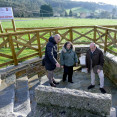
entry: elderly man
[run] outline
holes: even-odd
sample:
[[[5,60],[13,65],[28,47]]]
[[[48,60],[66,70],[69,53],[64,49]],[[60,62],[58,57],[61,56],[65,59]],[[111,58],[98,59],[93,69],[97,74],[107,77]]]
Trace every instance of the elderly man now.
[[[102,93],[106,93],[105,89],[104,88],[104,77],[103,68],[104,60],[102,51],[96,47],[95,43],[91,43],[90,45],[90,49],[87,51],[86,58],[86,65],[88,72],[91,72],[91,85],[87,88],[90,89],[95,87],[95,73],[97,73],[100,79],[100,90]]]
[[[49,39],[49,41],[46,46],[45,53],[45,67],[47,71],[47,76],[49,80],[49,82],[52,87],[56,87],[56,84],[60,84],[58,83],[54,80],[53,75],[54,70],[56,67],[60,67],[60,65],[57,60],[57,45],[60,41],[60,37],[61,38],[59,34],[54,35],[56,36],[51,36]]]

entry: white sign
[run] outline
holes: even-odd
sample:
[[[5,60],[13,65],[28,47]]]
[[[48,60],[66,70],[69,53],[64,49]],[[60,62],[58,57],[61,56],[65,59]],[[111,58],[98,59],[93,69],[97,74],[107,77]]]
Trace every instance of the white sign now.
[[[14,18],[13,15],[12,7],[0,7],[0,20],[9,19],[13,19]]]

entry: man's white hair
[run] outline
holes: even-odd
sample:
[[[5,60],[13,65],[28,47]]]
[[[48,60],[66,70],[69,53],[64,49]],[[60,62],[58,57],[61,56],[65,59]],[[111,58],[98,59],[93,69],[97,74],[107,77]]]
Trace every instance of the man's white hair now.
[[[58,34],[55,34],[54,37],[62,37]]]
[[[90,42],[90,46],[92,46],[96,47],[96,45],[93,41],[91,44]]]

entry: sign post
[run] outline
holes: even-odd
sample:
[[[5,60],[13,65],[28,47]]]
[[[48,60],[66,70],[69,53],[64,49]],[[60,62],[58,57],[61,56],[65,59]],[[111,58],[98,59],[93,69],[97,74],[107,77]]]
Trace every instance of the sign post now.
[[[0,32],[3,33],[3,29],[1,21],[0,22]],[[3,41],[5,41],[4,37],[3,36]],[[5,44],[5,47],[7,47],[7,44]]]
[[[16,32],[16,28],[14,19],[12,7],[0,7],[0,20],[12,20],[13,30],[15,32]],[[0,27],[2,27],[2,24],[0,24]],[[14,38],[17,40],[17,37]],[[17,43],[17,47],[18,49],[18,45]],[[3,28],[0,28],[1,29],[3,30]],[[3,31],[0,32],[3,33]]]

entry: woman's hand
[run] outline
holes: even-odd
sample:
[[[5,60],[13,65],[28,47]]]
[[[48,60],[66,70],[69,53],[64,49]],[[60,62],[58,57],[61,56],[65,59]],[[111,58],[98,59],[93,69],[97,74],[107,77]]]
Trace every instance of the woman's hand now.
[[[58,63],[56,63],[56,67],[60,68],[60,64]]]
[[[100,73],[101,70],[99,69],[98,68],[97,73]]]
[[[76,66],[78,66],[78,63],[76,63]]]

